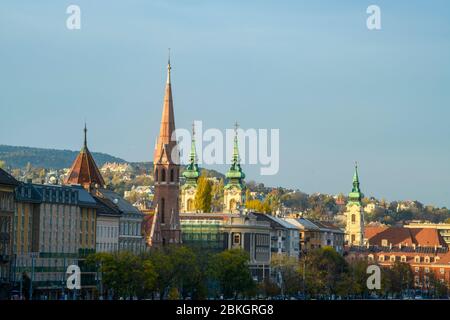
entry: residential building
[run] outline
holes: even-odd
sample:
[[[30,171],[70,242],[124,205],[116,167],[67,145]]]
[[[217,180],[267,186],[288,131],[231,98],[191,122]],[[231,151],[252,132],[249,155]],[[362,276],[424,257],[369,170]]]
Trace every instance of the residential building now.
[[[229,249],[239,248],[248,252],[250,257],[249,266],[253,276],[256,280],[261,281],[268,277],[270,273],[271,247],[271,242],[270,238],[271,230],[270,224],[266,221],[258,221],[257,217],[251,213],[247,215],[223,213],[182,213],[180,216],[183,240],[183,244],[200,250],[205,253],[217,253]]]
[[[15,210],[14,195],[14,188],[18,185],[18,181],[12,177],[9,173],[0,168],[0,299],[6,297],[11,279],[10,271],[13,252],[13,219]]]
[[[409,265],[414,275],[414,285],[416,289],[420,289],[424,294],[433,290],[432,276],[440,282],[450,286],[450,255],[449,248],[436,229],[426,228],[411,228],[367,227],[365,231],[367,240],[365,246],[346,246],[347,258],[350,262],[359,259],[365,259],[371,264],[376,264],[382,267],[391,267],[396,263],[405,263]]]
[[[97,212],[96,239],[96,252],[108,252],[110,253],[119,251],[119,223],[121,216],[121,212],[117,206],[107,198],[99,196],[93,196],[98,205]]]
[[[434,229],[438,230],[439,233],[448,246],[450,246],[450,224],[448,223],[433,223],[425,222],[413,221],[408,224],[404,225],[405,228],[419,228]]]
[[[20,281],[22,272],[28,273],[33,285],[33,293],[35,297],[41,295],[57,299],[65,290],[66,269],[68,265],[75,264],[81,266],[85,257],[89,254],[95,252],[96,226],[96,216],[97,204],[93,197],[80,186],[43,185],[27,183],[22,183],[15,189],[16,210],[14,218],[14,248],[15,256],[13,268],[14,276],[14,283]],[[86,268],[82,271],[82,287],[79,294],[87,297],[91,297],[96,285],[94,279],[95,275]]]
[[[257,213],[253,213],[256,217],[258,221],[263,221],[268,222],[271,228],[271,249],[272,255],[277,254],[295,258],[299,258],[300,249],[299,233],[299,229],[295,226],[291,224],[287,221],[272,215]]]

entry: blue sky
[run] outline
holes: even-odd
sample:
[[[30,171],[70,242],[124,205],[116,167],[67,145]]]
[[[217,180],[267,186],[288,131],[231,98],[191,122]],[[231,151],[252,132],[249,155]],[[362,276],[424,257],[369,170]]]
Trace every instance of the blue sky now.
[[[189,128],[193,120],[202,120],[205,128],[230,128],[237,119],[243,128],[279,128],[281,141],[280,172],[274,176],[259,176],[259,166],[244,166],[248,178],[272,185],[298,188],[306,192],[346,193],[350,190],[354,160],[359,162],[362,187],[366,195],[392,200],[415,199],[440,206],[450,206],[450,47],[450,3],[444,0],[426,1],[333,1],[212,1],[208,0],[146,1],[31,1],[2,0],[0,11],[0,112],[1,116],[0,144],[69,149],[78,150],[82,143],[82,129],[85,118],[89,124],[89,149],[115,155],[131,161],[151,161],[161,113],[168,46],[172,49],[172,79],[177,127]],[[371,3],[381,6],[382,31],[369,31],[366,27],[366,9]],[[66,7],[71,4],[78,4],[82,10],[81,30],[71,31],[66,28]]]

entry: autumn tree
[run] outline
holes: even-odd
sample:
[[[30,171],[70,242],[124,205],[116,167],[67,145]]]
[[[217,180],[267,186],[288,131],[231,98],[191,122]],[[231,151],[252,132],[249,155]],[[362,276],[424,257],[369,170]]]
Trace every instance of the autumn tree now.
[[[212,188],[211,183],[207,177],[206,175],[202,174],[198,180],[197,191],[195,197],[195,201],[194,199],[196,209],[200,211],[201,212],[210,212],[211,210],[212,192]]]

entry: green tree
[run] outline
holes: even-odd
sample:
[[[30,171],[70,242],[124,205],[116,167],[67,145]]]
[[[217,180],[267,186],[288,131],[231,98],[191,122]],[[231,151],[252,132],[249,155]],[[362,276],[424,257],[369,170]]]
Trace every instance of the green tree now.
[[[6,167],[6,162],[2,160],[0,160],[0,169],[5,169]]]
[[[256,285],[252,278],[248,265],[249,258],[248,253],[240,249],[231,249],[214,255],[211,260],[209,266],[209,273],[212,279],[217,281],[225,298],[236,298],[240,295],[243,295],[247,292],[251,291]]]
[[[300,291],[301,287],[301,282],[299,264],[297,258],[288,257],[285,255],[279,255],[277,254],[272,256],[271,264],[272,268],[276,275],[280,279],[281,285],[282,293],[286,295],[291,295],[296,294]]]
[[[194,201],[196,209],[202,212],[210,212],[211,210],[212,192],[212,188],[211,183],[205,175],[202,175],[198,180],[197,191],[195,197],[195,201]]]

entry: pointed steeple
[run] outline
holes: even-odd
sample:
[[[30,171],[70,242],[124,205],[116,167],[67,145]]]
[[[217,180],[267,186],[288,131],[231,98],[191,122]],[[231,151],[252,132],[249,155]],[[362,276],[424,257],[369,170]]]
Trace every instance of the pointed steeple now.
[[[195,142],[195,126],[193,122],[192,129],[191,149],[189,163],[182,175],[186,178],[186,184],[197,184],[197,181],[200,175],[200,171],[197,164],[197,160]]]
[[[165,152],[169,162],[173,161],[170,158],[172,149],[176,146],[176,141],[172,141],[171,138],[172,135],[175,130],[175,124],[173,106],[172,92],[171,87],[171,69],[170,56],[169,56],[167,68],[167,77],[163,107],[159,136],[157,141],[157,145],[155,150],[154,161],[157,162],[161,161],[161,157]]]
[[[80,152],[74,162],[65,180],[64,179],[64,184],[73,184],[82,185],[85,189],[89,190],[96,185],[99,187],[104,187],[105,183],[103,178],[96,164],[94,159],[87,146],[87,127],[85,123],[84,132],[84,141],[83,146]]]
[[[355,170],[353,178],[353,183],[352,191],[349,195],[349,202],[356,202],[360,203],[362,199],[364,196],[360,189],[360,185],[358,173],[358,166],[356,162],[355,163]]]
[[[233,148],[233,153],[231,166],[229,170],[226,174],[226,176],[229,180],[228,184],[227,185],[237,184],[242,186],[245,175],[241,168],[239,156],[238,139],[238,125],[236,121],[235,126],[235,132]]]

